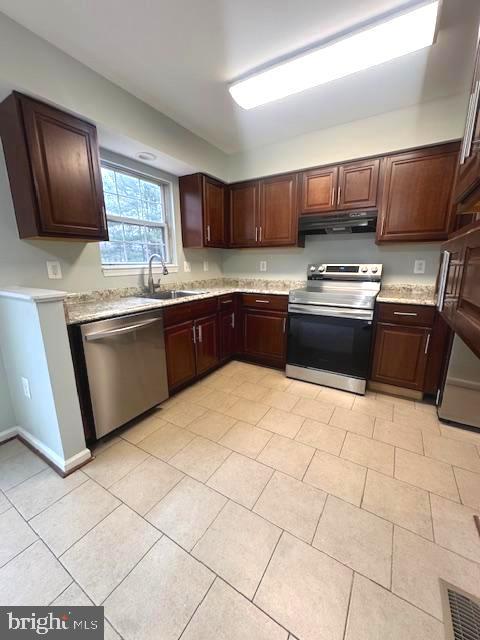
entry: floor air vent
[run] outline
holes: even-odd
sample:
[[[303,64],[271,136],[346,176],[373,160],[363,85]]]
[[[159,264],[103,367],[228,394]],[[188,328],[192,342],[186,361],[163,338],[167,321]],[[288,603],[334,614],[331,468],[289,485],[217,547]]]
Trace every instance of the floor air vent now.
[[[480,600],[456,587],[440,579],[442,595],[444,606],[444,616],[446,635],[447,640],[480,640]]]

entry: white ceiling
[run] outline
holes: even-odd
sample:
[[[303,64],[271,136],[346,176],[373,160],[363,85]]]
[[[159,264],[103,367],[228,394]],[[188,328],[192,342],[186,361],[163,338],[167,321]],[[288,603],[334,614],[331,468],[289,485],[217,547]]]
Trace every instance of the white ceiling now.
[[[231,153],[268,144],[313,131],[426,101],[466,91],[470,78],[479,4],[478,0],[444,0],[437,42],[434,46],[380,66],[250,111],[245,111],[235,105],[228,92],[228,84],[251,70],[349,29],[406,4],[403,0],[184,0],[48,0],[0,0],[0,10],[10,17],[226,152]]]

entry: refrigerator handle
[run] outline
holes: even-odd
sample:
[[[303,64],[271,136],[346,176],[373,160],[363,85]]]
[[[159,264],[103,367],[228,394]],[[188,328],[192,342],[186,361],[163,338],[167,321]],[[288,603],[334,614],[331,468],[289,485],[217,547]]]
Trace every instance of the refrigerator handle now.
[[[450,252],[444,250],[440,270],[439,283],[437,303],[437,307],[439,312],[443,311],[446,290],[446,286],[449,268],[450,260]]]

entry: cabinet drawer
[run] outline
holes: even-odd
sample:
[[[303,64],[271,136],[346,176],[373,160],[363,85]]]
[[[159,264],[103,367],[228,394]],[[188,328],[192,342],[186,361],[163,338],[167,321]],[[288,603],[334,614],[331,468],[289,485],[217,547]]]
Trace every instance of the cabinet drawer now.
[[[431,306],[414,305],[404,304],[378,303],[377,320],[381,322],[398,324],[416,326],[423,326],[432,327],[435,315],[435,308]]]
[[[232,312],[234,304],[234,294],[230,294],[224,295],[218,297],[218,312]]]
[[[164,310],[164,320],[165,326],[170,326],[191,320],[193,320],[210,315],[215,314],[217,310],[217,297],[214,298],[186,303],[181,303],[166,307]]]
[[[281,295],[246,294],[242,294],[242,306],[260,309],[282,311],[287,311],[288,305],[288,297]]]

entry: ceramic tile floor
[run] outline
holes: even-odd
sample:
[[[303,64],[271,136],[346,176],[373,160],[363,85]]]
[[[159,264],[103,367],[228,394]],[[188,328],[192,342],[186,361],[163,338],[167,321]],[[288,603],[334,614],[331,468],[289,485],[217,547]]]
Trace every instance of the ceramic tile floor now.
[[[157,411],[96,446],[95,460],[64,480],[16,440],[0,446],[0,604],[103,604],[108,638],[171,640],[289,640],[400,640],[408,635],[425,640],[444,638],[439,581],[441,577],[480,597],[480,540],[472,516],[480,511],[480,435],[440,425],[432,406],[369,392],[364,398],[286,378],[281,372],[234,361],[163,404]]]

